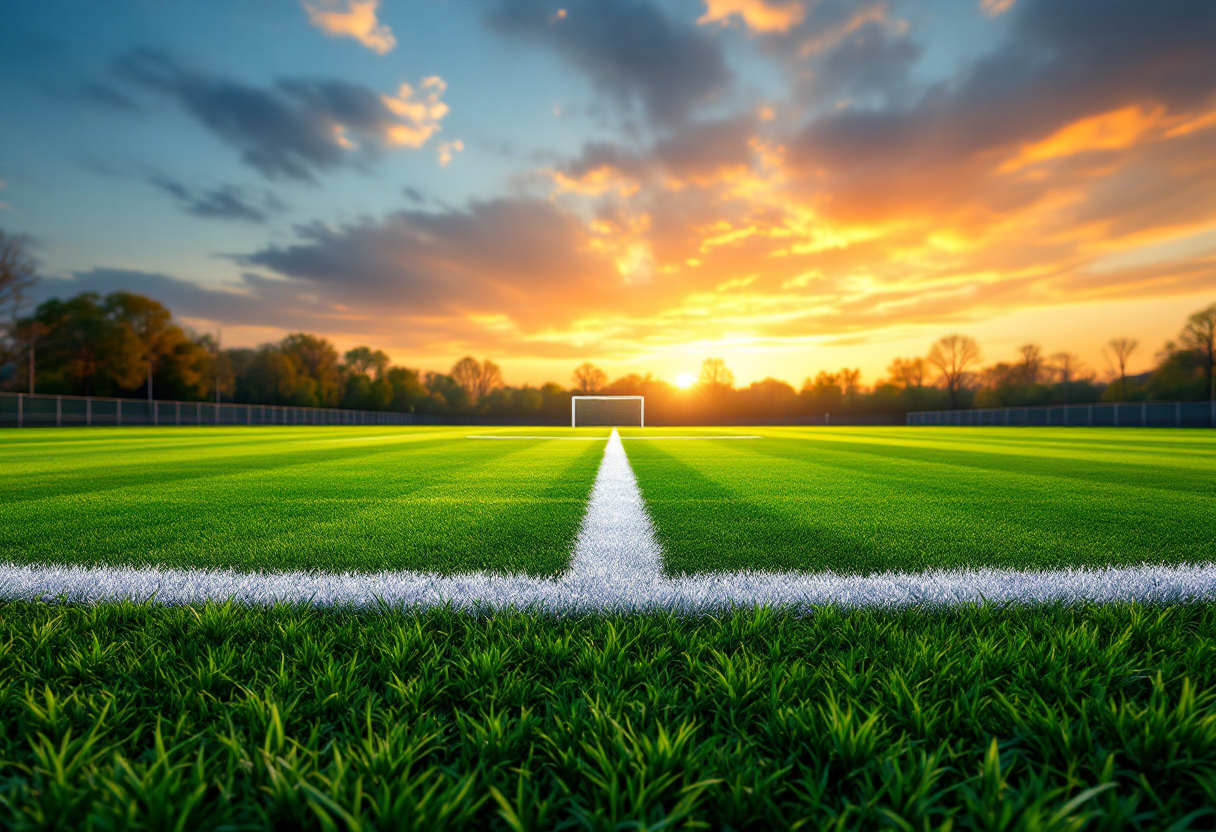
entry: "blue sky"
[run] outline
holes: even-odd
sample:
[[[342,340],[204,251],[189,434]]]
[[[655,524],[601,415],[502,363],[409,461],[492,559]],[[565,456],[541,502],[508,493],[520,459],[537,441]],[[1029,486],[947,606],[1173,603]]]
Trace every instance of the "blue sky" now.
[[[571,366],[590,358],[616,373],[651,370],[670,378],[710,355],[725,357],[744,382],[772,373],[796,383],[817,370],[860,365],[873,383],[894,354],[922,352],[936,336],[957,330],[976,335],[994,361],[1028,339],[1079,353],[1101,371],[1099,346],[1126,333],[1152,344],[1173,334],[1185,313],[1216,299],[1216,58],[1213,4],[1180,0],[1165,7],[1125,0],[876,2],[872,0],[307,0],[303,2],[10,1],[0,41],[0,228],[29,235],[42,270],[41,296],[126,288],[158,297],[199,330],[223,327],[225,342],[255,344],[300,329],[327,335],[343,348],[369,342],[407,365],[441,369],[468,351],[503,363],[509,382],[565,380]]]

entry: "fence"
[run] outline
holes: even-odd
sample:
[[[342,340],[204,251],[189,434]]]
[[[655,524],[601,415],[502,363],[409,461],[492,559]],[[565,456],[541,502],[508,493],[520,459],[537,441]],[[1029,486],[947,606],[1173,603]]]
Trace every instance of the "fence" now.
[[[110,398],[0,393],[0,427],[132,426],[345,425],[406,425],[435,423],[430,418],[416,414],[288,406],[122,399]]]
[[[907,414],[907,425],[1009,426],[1120,427],[1216,427],[1216,402],[1164,402],[1106,403],[912,412]]]

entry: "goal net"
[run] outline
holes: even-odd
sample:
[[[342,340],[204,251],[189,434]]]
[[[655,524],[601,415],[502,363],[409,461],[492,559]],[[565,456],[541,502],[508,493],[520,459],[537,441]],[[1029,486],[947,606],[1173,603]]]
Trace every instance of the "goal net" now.
[[[644,396],[573,396],[572,401],[572,427],[606,426],[613,427],[631,426],[644,427]]]

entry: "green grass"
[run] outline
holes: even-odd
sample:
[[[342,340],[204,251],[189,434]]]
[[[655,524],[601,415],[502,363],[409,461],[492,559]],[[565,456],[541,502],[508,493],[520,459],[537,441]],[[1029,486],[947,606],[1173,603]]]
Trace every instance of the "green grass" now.
[[[827,610],[802,618],[761,609],[717,617],[468,615],[439,611],[358,613],[300,608],[8,605],[0,605],[0,829],[595,829],[945,829],[1099,830],[1212,828],[1216,801],[1216,606],[1124,606],[885,613]]]
[[[464,438],[471,429],[391,428],[159,428],[0,431],[0,561],[221,567],[241,569],[317,569],[326,571],[400,569],[450,573],[488,569],[550,576],[564,571],[604,447],[600,442],[474,441]]]
[[[976,566],[1026,568],[1210,561],[1216,558],[1216,432],[1208,430],[907,428],[763,429],[704,429],[701,433],[762,433],[762,440],[626,442],[626,448],[666,554],[665,569],[675,575],[717,570],[828,570],[854,574]],[[665,432],[686,435],[697,431],[672,429]]]

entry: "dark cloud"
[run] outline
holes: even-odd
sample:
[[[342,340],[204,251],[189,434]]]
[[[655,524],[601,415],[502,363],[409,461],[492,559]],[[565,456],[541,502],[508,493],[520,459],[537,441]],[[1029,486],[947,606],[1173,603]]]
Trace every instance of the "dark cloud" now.
[[[425,196],[418,190],[410,186],[407,186],[402,189],[402,194],[416,204],[422,204],[425,200]]]
[[[146,295],[164,303],[177,315],[238,325],[273,325],[284,318],[284,313],[257,296],[208,287],[160,273],[126,269],[95,268],[74,273],[69,277],[47,277],[35,286],[34,297],[39,302],[51,298],[66,298],[84,292],[94,292],[103,296],[112,292],[125,291]]]
[[[815,99],[861,101],[875,100],[887,103],[897,102],[908,91],[910,70],[923,51],[921,47],[906,34],[883,22],[872,21],[864,24],[837,45],[825,51],[807,82],[802,85],[803,94]]]
[[[147,181],[154,186],[174,198],[183,210],[192,215],[208,218],[236,220],[260,223],[267,222],[269,213],[282,210],[282,204],[269,191],[256,195],[238,186],[226,184],[209,189],[192,188],[178,181],[162,175],[151,175]]]
[[[573,0],[559,5],[551,0],[491,0],[485,22],[499,32],[549,46],[589,76],[598,88],[625,102],[640,102],[652,123],[671,124],[684,120],[696,106],[711,100],[726,89],[732,78],[721,45],[710,33],[695,26],[691,20],[676,20],[650,0]]]
[[[726,171],[746,168],[752,165],[754,152],[750,144],[757,131],[757,120],[750,114],[725,119],[685,124],[671,131],[662,139],[642,150],[633,151],[614,143],[600,141],[588,143],[577,156],[559,165],[558,170],[567,177],[579,179],[602,169],[608,169],[626,178],[640,180],[659,174],[682,183],[710,181]]]
[[[606,258],[587,251],[586,231],[578,219],[545,200],[521,198],[475,202],[466,209],[431,212],[416,210],[398,212],[378,221],[369,220],[336,228],[318,224],[298,228],[300,242],[285,246],[271,246],[238,259],[242,264],[267,270],[290,280],[298,292],[314,292],[343,305],[390,310],[409,315],[498,314],[534,324],[594,308],[620,283]]]
[[[389,144],[390,132],[403,124],[378,93],[364,86],[336,80],[283,80],[269,88],[254,87],[181,65],[168,55],[143,48],[116,59],[111,74],[130,85],[170,97],[220,139],[240,151],[243,160],[269,178],[290,178],[314,182],[315,174],[354,160],[364,160]],[[360,152],[354,154],[344,142],[357,143]]]
[[[790,167],[812,176],[809,187],[829,198],[838,216],[876,216],[916,204],[926,208],[957,209],[976,204],[1007,212],[1038,198],[1044,189],[1017,177],[1001,177],[995,172],[1003,158],[1029,142],[1041,140],[1074,122],[1126,107],[1163,108],[1168,116],[1205,111],[1216,102],[1216,4],[1198,0],[1149,5],[1133,0],[1022,0],[1014,6],[1006,41],[951,80],[928,88],[896,105],[854,108],[813,118],[790,143]],[[1053,188],[1065,181],[1052,179]]]
[[[834,105],[843,100],[870,105],[885,105],[905,100],[910,91],[910,71],[924,49],[912,38],[909,24],[895,16],[888,0],[820,0],[803,3],[804,15],[801,22],[787,29],[753,34],[761,51],[780,62],[790,77],[794,101],[811,106]]]

